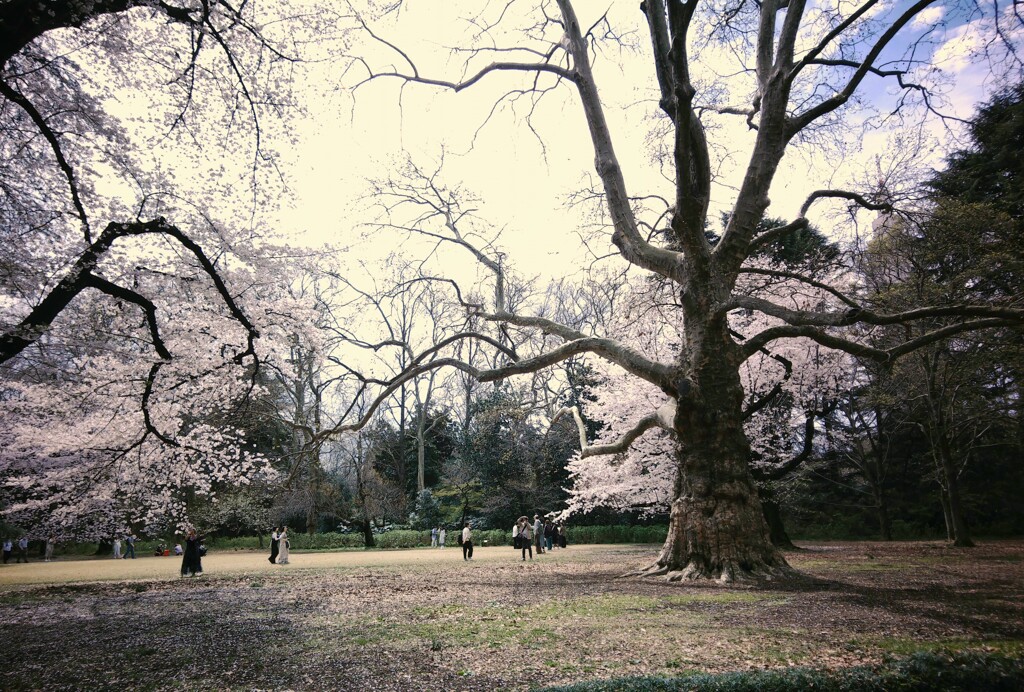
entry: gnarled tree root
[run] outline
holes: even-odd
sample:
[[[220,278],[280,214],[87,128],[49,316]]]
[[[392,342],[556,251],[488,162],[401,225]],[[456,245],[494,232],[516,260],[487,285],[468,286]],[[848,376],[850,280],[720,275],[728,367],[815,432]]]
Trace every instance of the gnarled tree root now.
[[[649,567],[622,575],[624,577],[639,577],[643,578],[662,577],[671,582],[716,582],[722,584],[754,584],[763,582],[782,581],[796,577],[800,574],[787,564],[775,565],[759,565],[755,567],[742,567],[738,565],[724,565],[711,568],[704,567],[692,562],[680,569],[672,569],[666,564],[656,562]]]

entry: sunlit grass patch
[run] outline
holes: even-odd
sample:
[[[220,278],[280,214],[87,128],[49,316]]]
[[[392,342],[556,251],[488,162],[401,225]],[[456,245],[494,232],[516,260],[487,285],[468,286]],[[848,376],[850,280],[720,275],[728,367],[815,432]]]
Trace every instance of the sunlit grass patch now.
[[[831,560],[814,558],[802,560],[791,560],[793,567],[799,570],[820,570],[832,572],[861,572],[884,571],[895,571],[911,569],[920,566],[919,562],[866,559],[854,561],[848,560]]]

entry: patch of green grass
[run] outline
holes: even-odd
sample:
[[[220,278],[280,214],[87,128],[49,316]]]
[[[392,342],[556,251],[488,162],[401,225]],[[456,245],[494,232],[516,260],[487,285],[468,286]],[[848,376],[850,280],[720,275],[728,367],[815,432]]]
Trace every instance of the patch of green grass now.
[[[545,692],[787,692],[793,690],[830,690],[834,692],[923,692],[937,689],[962,691],[1012,692],[1024,688],[1024,660],[995,655],[919,653],[907,659],[887,661],[881,665],[832,670],[809,668],[746,671],[717,674],[692,673],[676,677],[635,677],[589,681],[566,686],[545,688]]]
[[[686,608],[693,605],[720,604],[724,606],[783,602],[777,595],[754,592],[726,591],[722,590],[663,597],[632,595],[611,595],[589,596],[511,608],[501,605],[472,606],[463,604],[420,605],[389,617],[347,619],[342,625],[342,640],[360,646],[385,643],[409,646],[434,646],[439,643],[446,647],[484,647],[495,650],[512,645],[532,649],[542,649],[561,640],[560,625],[568,621],[581,631],[605,632],[618,630],[626,622],[641,628],[647,627],[655,631],[689,625],[697,627],[707,622],[707,615],[698,611],[687,612]],[[778,653],[777,660],[794,660],[796,647],[788,647]],[[765,637],[764,631],[748,635]]]
[[[721,592],[695,593],[658,599],[661,602],[680,605],[695,603],[720,603],[724,604],[764,602],[782,603],[786,600],[776,595],[765,593],[721,590]]]

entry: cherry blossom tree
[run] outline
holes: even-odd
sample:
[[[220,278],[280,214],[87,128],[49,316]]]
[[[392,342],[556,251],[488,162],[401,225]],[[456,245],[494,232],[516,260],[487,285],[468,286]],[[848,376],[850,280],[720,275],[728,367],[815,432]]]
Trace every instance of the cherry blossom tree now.
[[[264,174],[274,166],[266,135],[276,129],[272,93],[284,66],[294,64],[281,39],[257,27],[283,14],[259,16],[253,8],[226,3],[68,2],[7,2],[0,10],[0,241],[0,367],[4,447],[0,460],[5,512],[27,526],[93,537],[133,527],[163,528],[184,520],[190,498],[208,496],[219,483],[246,480],[264,463],[225,416],[257,393],[256,368],[280,358],[277,326],[305,312],[271,287],[282,268],[263,256],[267,240],[255,212],[270,189]]]

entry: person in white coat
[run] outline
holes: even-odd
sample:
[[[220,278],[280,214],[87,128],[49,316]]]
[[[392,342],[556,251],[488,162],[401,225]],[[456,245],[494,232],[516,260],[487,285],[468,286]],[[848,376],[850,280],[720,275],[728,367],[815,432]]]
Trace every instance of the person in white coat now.
[[[121,542],[120,538],[114,538],[113,543],[113,559],[121,559]]]
[[[438,535],[438,547],[442,550],[445,546],[446,536],[446,530],[443,526],[439,528]]]
[[[473,548],[471,528],[469,523],[465,521],[461,537],[461,541],[463,550],[464,560],[472,560],[473,554]]]
[[[287,527],[284,527],[279,534],[279,550],[277,558],[277,564],[281,565],[285,564],[289,564],[289,548],[290,548],[288,540]]]

